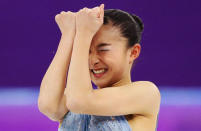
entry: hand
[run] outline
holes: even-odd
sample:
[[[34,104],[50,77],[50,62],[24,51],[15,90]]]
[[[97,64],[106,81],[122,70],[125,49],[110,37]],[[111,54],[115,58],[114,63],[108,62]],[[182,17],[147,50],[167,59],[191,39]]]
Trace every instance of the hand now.
[[[70,12],[71,11],[65,12],[66,11],[61,11],[61,13],[56,15],[55,18],[55,20],[59,27],[62,34],[63,35],[73,35],[74,37],[75,33],[75,20],[76,16],[75,18],[76,13]]]
[[[104,4],[101,4],[100,7],[96,7],[92,9],[84,8],[80,10],[80,11],[76,13],[76,32],[79,33],[90,35],[95,35],[95,34],[99,29],[103,23],[104,11]]]

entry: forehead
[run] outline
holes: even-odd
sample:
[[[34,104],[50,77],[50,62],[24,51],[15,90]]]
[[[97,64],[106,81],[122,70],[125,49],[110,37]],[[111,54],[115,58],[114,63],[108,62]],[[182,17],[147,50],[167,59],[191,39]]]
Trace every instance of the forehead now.
[[[112,24],[108,24],[106,25],[102,25],[98,31],[95,35],[92,40],[91,46],[96,46],[102,43],[107,43],[113,45],[113,44],[118,45],[126,44],[124,43],[127,42],[127,39],[121,35],[120,30],[119,28],[111,25]]]

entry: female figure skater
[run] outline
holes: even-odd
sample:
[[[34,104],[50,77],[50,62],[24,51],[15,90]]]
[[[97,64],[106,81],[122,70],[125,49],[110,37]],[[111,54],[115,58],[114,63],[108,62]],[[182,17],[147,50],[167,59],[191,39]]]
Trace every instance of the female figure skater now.
[[[141,34],[143,30],[143,23],[139,17],[120,10],[110,9],[104,11],[104,6],[102,3],[100,7],[96,7],[92,9],[84,8],[76,13],[63,11],[54,17],[61,31],[62,35],[56,54],[45,75],[42,81],[38,101],[38,106],[40,111],[52,120],[61,122],[58,129],[60,131],[147,131],[155,131],[157,126],[157,119],[160,107],[160,93],[156,85],[149,81],[138,81],[132,82],[131,79],[130,72],[133,64],[139,55],[141,47],[140,44]],[[91,80],[99,88],[94,90],[91,83]]]

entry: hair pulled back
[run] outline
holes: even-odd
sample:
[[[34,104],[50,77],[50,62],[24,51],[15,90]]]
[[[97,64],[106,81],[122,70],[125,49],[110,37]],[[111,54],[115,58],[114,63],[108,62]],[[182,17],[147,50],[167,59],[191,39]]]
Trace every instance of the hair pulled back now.
[[[121,33],[123,37],[127,38],[128,40],[128,47],[131,47],[137,43],[140,43],[141,39],[141,36],[144,29],[144,25],[142,21],[139,16],[134,15],[136,14],[131,14],[126,12],[119,9],[106,9],[104,12],[104,23],[102,24],[106,25],[110,23],[111,22],[113,26],[115,26],[119,27]]]

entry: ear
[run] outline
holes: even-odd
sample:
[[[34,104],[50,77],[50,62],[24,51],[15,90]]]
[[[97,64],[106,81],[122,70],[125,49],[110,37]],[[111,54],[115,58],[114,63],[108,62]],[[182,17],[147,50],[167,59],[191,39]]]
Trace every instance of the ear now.
[[[129,53],[130,53],[129,56],[130,54],[129,60],[129,64],[130,64],[136,59],[137,59],[140,53],[141,49],[141,47],[139,43],[136,43],[132,48],[131,46]]]

